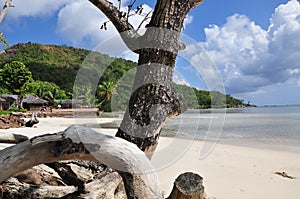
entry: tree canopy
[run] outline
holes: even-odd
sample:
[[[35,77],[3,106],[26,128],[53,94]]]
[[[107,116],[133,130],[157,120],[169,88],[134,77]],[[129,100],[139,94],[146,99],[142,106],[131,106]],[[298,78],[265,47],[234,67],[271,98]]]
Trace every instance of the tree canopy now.
[[[29,82],[22,87],[22,91],[26,94],[30,94],[41,98],[50,101],[50,102],[55,100],[53,99],[63,99],[67,98],[67,96],[64,90],[60,89],[61,88],[54,83],[45,81],[38,81],[40,80],[37,81]]]
[[[5,64],[3,68],[1,69],[0,70],[0,87],[7,89],[10,92],[14,94],[20,94],[21,90],[22,87],[27,83],[29,83],[33,81],[32,74],[26,66],[21,62],[17,61],[13,61],[13,62]]]

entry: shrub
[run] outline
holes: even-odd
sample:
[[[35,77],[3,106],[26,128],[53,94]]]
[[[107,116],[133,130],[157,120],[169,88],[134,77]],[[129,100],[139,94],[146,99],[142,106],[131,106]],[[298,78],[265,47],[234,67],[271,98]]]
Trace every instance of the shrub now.
[[[0,115],[8,115],[9,113],[9,112],[2,110],[0,110]]]
[[[27,110],[23,108],[21,108],[11,107],[11,109],[10,107],[8,111],[11,112],[23,112],[21,113],[27,112]]]

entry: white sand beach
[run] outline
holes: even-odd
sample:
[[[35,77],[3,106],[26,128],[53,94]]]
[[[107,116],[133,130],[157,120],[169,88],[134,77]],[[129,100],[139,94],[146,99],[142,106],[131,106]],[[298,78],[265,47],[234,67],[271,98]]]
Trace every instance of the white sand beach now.
[[[264,199],[266,198],[279,199],[285,198],[290,199],[298,199],[300,196],[300,153],[267,149],[220,144],[218,143],[204,158],[200,156],[200,152],[205,143],[202,141],[196,141],[161,137],[158,149],[152,160],[154,165],[157,167],[157,172],[161,183],[161,187],[165,194],[169,195],[176,177],[183,172],[191,171],[200,174],[204,179],[205,190],[210,198],[225,199]],[[40,122],[36,128],[21,128],[4,130],[0,130],[0,132],[11,132],[26,135],[30,137],[47,133],[53,133],[61,131],[71,124],[82,124],[91,123],[89,124],[112,122],[114,118],[39,118]],[[285,178],[273,173],[276,172],[285,172],[289,175],[295,177],[295,179]],[[116,129],[100,129],[105,133],[113,135]],[[1,143],[0,148],[7,146]]]

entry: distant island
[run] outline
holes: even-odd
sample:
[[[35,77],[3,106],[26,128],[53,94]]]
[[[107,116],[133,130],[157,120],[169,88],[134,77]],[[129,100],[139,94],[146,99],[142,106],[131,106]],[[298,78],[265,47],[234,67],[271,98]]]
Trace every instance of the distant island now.
[[[0,54],[0,70],[6,65],[16,61],[23,63],[26,67],[31,72],[33,81],[27,84],[27,87],[23,87],[23,94],[30,94],[56,103],[63,98],[68,99],[78,99],[82,100],[83,106],[92,107],[99,105],[101,110],[108,111],[126,110],[130,94],[130,87],[133,82],[135,70],[137,63],[120,58],[116,58],[97,52],[93,52],[88,50],[65,46],[49,45],[44,45],[30,42],[28,43],[20,43],[10,47]],[[237,99],[228,94],[224,94],[217,91],[210,91],[200,90],[184,85],[174,84],[174,88],[183,95],[189,108],[239,108],[253,106],[249,103],[244,103],[243,99]],[[7,89],[2,82],[0,85],[0,94],[16,94],[13,90]],[[76,77],[79,70],[84,70],[85,76],[79,80],[83,86],[74,87],[74,83],[80,85]],[[87,83],[92,79],[97,79],[98,83],[96,87]]]

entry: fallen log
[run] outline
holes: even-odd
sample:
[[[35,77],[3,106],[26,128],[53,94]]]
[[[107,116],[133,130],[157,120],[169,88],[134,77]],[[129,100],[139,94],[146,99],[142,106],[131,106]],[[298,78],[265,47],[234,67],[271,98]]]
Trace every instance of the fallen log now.
[[[122,180],[120,176],[115,172],[113,172],[106,175],[102,178],[101,179],[97,179],[87,184],[85,189],[86,193],[84,194],[79,195],[84,198],[96,199],[103,198],[115,198],[116,192],[117,189]],[[126,197],[122,197],[125,199],[127,197],[124,195]],[[122,193],[125,194],[125,192]]]
[[[17,134],[6,132],[1,132],[0,135],[0,143],[16,144],[19,143],[23,142],[29,139],[28,137],[23,135]]]
[[[114,169],[123,173],[125,172],[133,176],[131,184],[134,190],[134,197],[129,197],[127,198],[144,199],[156,199],[163,198],[158,185],[158,180],[156,175],[154,172],[150,162],[146,156],[137,146],[122,139],[98,133],[90,128],[72,126],[65,130],[65,131],[54,134],[49,134],[35,137],[19,144],[3,149],[0,153],[0,183],[6,180],[15,174],[39,164],[55,162],[63,160],[71,160],[76,159],[83,160],[98,161]]]
[[[7,199],[16,198],[24,198],[22,199],[31,198],[60,198],[76,191],[76,188],[72,186],[45,186],[33,185],[19,182],[19,181],[13,178],[6,183],[4,188],[0,188],[0,198],[9,198]]]

